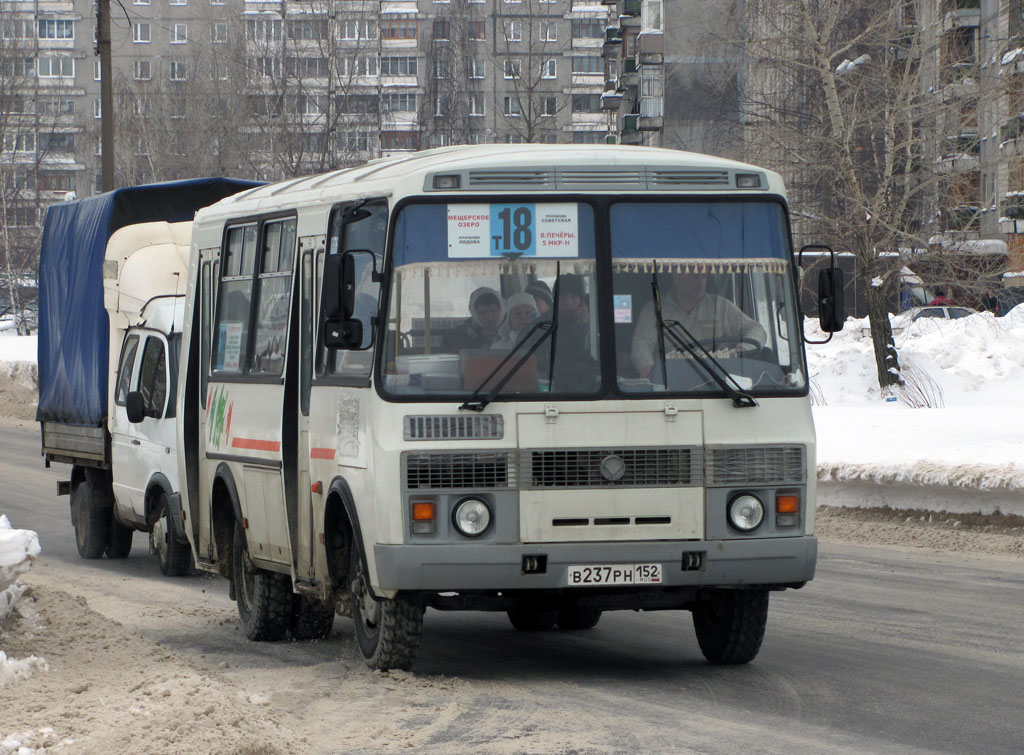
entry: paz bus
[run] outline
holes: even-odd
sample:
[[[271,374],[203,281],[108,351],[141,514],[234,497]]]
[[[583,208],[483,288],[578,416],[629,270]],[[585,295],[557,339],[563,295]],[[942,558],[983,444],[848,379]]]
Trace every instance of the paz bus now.
[[[681,151],[615,146],[488,145],[423,151],[247,190],[199,211],[194,223],[178,394],[180,499],[176,502],[198,568],[226,576],[248,639],[325,638],[337,613],[351,617],[359,650],[370,668],[409,668],[415,659],[426,609],[504,611],[517,631],[590,630],[608,610],[689,610],[703,656],[716,665],[749,662],[763,642],[770,592],[802,586],[815,575],[815,443],[785,190],[778,174],[749,165]],[[827,269],[819,282],[823,330],[841,329],[841,276]]]

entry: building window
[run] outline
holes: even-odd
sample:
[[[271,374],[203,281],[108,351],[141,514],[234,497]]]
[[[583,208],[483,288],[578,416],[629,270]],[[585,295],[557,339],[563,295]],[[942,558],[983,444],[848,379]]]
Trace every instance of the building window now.
[[[376,35],[376,27],[373,21],[369,19],[349,19],[342,22],[342,39],[346,41],[353,41],[374,39]]]
[[[187,0],[168,0],[168,4],[171,6],[184,6],[187,4]]]
[[[485,104],[484,95],[481,93],[471,93],[469,96],[469,116],[485,116]]]
[[[417,107],[416,100],[416,94],[411,92],[402,92],[396,93],[384,94],[382,100],[382,110],[385,112],[415,112]]]
[[[387,131],[382,131],[380,135],[381,150],[414,150],[418,149],[418,132],[398,131],[391,132]]]
[[[572,58],[572,69],[573,73],[590,74],[603,74],[604,70],[603,62],[601,56],[576,56]]]
[[[75,135],[72,133],[44,133],[39,135],[39,150],[42,152],[74,152]]]
[[[94,81],[101,81],[102,77],[102,70],[101,61],[97,59],[98,60],[94,60]]]
[[[211,41],[214,43],[223,43],[227,41],[228,28],[226,23],[220,22],[211,23]]]
[[[33,38],[37,32],[36,28],[31,20],[4,20],[0,25],[0,35],[3,39],[12,40],[28,40]]]
[[[151,43],[151,24],[144,22],[140,22],[133,25],[133,43]]]
[[[39,57],[37,64],[38,78],[74,78],[74,59],[70,57]]]
[[[450,21],[446,19],[437,19],[433,21],[432,30],[432,36],[434,40],[441,41],[447,41],[451,39],[450,30]]]
[[[504,116],[517,117],[522,115],[522,111],[521,104],[518,98],[513,96],[506,96],[504,99]]]
[[[486,63],[484,59],[471,59],[469,62],[469,79],[484,79],[486,75]]]
[[[601,144],[605,142],[605,134],[597,131],[574,131],[572,135],[574,144]]]
[[[34,133],[29,130],[24,132],[9,132],[4,134],[3,145],[4,152],[34,153],[36,142]]]
[[[540,22],[540,40],[543,42],[553,42],[557,41],[557,24],[554,22]]]
[[[571,34],[574,39],[589,38],[603,38],[607,21],[601,19],[587,18],[585,19],[572,19],[571,24]]]
[[[505,59],[504,64],[504,79],[517,79],[521,77],[521,59]]]
[[[176,23],[170,31],[170,44],[184,44],[188,42],[187,29],[187,24],[181,23]]]
[[[381,27],[381,35],[382,39],[410,39],[415,40],[417,37],[418,28],[416,19],[397,19],[395,20],[383,21]]]
[[[545,96],[540,98],[540,114],[543,116],[554,116],[557,111],[557,98],[553,96]]]
[[[381,75],[386,76],[417,76],[417,58],[413,57],[402,56],[400,57],[381,57],[380,64]]]
[[[438,117],[449,115],[451,111],[451,103],[450,96],[446,95],[439,95],[435,97],[434,104],[434,115]]]
[[[543,61],[541,69],[541,77],[547,79],[553,79],[557,77],[557,60],[553,58]]]
[[[134,71],[134,80],[147,81],[151,79],[151,61],[148,59],[135,60],[133,65]]]
[[[505,144],[521,144],[525,142],[525,139],[521,134],[506,134],[503,140]]]
[[[133,4],[136,5],[145,6],[149,6],[150,4],[150,0],[133,0]]]
[[[327,38],[328,34],[327,20],[323,18],[318,19],[290,20],[287,24],[287,30],[288,38],[294,40],[319,40]]]
[[[278,19],[258,19],[256,20],[247,20],[246,25],[246,38],[250,41],[280,41],[282,34],[282,22]]]
[[[187,68],[186,61],[180,60],[169,60],[169,77],[171,81],[184,81],[187,77]]]
[[[287,76],[301,78],[311,77],[316,78],[326,77],[328,74],[328,62],[326,58],[318,57],[300,57],[290,56],[285,59],[285,72]],[[341,59],[344,64],[348,59]]]
[[[98,99],[94,99],[94,118],[98,119],[102,117],[101,100],[97,98]]]
[[[376,76],[378,71],[378,58],[375,56],[364,56],[355,58],[343,58],[339,59],[339,74],[343,76]]]
[[[74,32],[73,21],[69,20],[45,19],[38,20],[38,38],[42,40],[70,40],[74,39]]]
[[[469,21],[469,39],[472,41],[486,41],[486,22],[482,21]]]
[[[71,98],[58,98],[56,99],[43,99],[39,100],[37,105],[38,113],[42,115],[65,115],[74,114],[75,110],[75,101]],[[12,112],[25,112],[23,108],[17,108],[17,103],[15,100],[12,104]]]
[[[596,113],[601,112],[601,107],[600,102],[601,96],[597,94],[574,94],[572,97],[572,112],[577,113]]]
[[[47,171],[39,173],[38,185],[40,191],[70,191],[74,190],[74,173],[65,171]]]
[[[255,69],[258,76],[266,78],[279,76],[281,72],[281,62],[279,58],[271,56],[260,56],[255,59]]]
[[[522,21],[519,19],[511,19],[505,21],[504,28],[504,37],[507,42],[518,42],[522,41]]]

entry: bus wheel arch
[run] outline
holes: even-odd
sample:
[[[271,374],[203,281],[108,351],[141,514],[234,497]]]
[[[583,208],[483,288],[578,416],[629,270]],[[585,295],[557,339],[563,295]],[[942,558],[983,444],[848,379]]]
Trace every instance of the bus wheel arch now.
[[[217,557],[217,573],[231,581],[232,598],[234,598],[233,567],[233,546],[235,520],[241,523],[242,519],[236,486],[229,468],[223,462],[215,473],[211,496],[211,531]]]
[[[335,593],[340,596],[349,592],[351,550],[354,540],[361,537],[361,531],[351,491],[345,479],[337,476],[331,483],[326,500],[324,516],[325,557],[327,562],[328,574]]]

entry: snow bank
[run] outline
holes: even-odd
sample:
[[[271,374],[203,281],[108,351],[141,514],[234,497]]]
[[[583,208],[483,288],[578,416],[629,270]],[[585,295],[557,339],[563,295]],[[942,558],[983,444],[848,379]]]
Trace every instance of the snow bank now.
[[[0,332],[0,362],[37,362],[38,340],[38,335],[22,336],[17,335],[11,330]]]
[[[40,552],[37,534],[33,531],[13,529],[6,515],[0,515],[0,629],[9,616],[17,610],[17,605],[26,588],[17,582],[18,577],[28,571]],[[0,687],[29,677],[37,670],[49,670],[45,661],[33,655],[23,660],[9,658],[4,651],[0,649]]]
[[[901,366],[917,388],[918,408],[909,405],[905,393],[888,402],[880,393],[867,320],[850,319],[828,345],[807,345],[807,357],[817,405],[813,408],[818,440],[818,472],[819,480],[938,485],[995,491],[1024,490],[1024,433],[1017,421],[1024,409],[1024,307],[1019,307],[1001,319],[982,312],[957,320],[921,319],[909,324],[894,316],[894,323],[906,326],[895,338]],[[820,337],[815,322],[807,321],[807,337]]]

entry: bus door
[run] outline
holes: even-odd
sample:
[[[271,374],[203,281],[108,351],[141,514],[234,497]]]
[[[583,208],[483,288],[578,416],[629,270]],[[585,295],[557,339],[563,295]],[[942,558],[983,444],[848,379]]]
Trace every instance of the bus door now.
[[[370,382],[380,285],[373,272],[381,270],[387,225],[388,209],[386,199],[372,200],[341,204],[332,210],[325,253],[314,256],[314,286],[323,281],[325,257],[355,250],[366,250],[374,253],[356,255],[356,290],[353,316],[362,322],[363,342],[358,349],[346,350],[324,347],[321,338],[324,315],[319,309],[326,296],[321,293],[311,312],[318,312],[316,344],[308,424],[311,479],[325,488],[339,471],[358,500],[364,486],[372,484],[367,478],[367,430],[365,420]],[[321,513],[327,490],[317,497]],[[321,559],[316,568],[326,574],[326,561]]]
[[[204,464],[215,475],[221,462],[229,464],[237,492],[250,555],[255,562],[291,567],[293,562],[291,535],[295,530],[295,503],[297,435],[294,419],[297,409],[297,344],[288,337],[292,310],[293,272],[296,243],[296,218],[278,217],[229,225],[225,233],[214,332],[211,375],[206,414],[207,459],[214,464]]]

